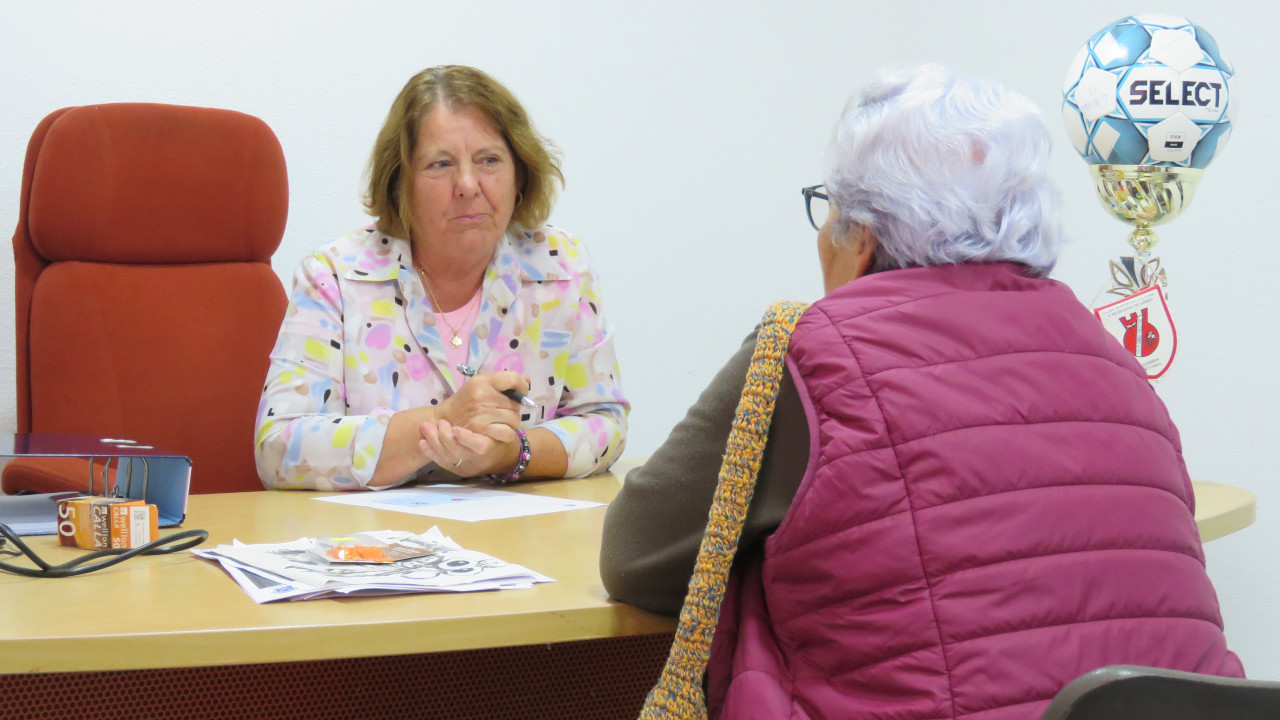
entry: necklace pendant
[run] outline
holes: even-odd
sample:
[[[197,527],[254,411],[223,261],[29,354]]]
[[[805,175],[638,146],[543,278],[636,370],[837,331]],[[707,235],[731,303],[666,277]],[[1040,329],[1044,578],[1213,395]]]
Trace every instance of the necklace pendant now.
[[[450,341],[450,345],[454,348],[458,348],[463,345],[463,341],[459,336],[455,334]]]

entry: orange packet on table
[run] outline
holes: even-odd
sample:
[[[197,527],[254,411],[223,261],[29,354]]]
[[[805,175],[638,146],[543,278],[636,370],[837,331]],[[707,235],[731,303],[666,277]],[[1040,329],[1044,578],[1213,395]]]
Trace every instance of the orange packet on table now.
[[[112,548],[131,548],[140,546],[158,539],[158,513],[155,505],[149,505],[141,500],[110,505],[110,542]]]
[[[430,554],[434,550],[397,543],[389,543],[365,533],[357,533],[350,535],[317,537],[310,553],[330,563],[391,563],[396,561]]]
[[[96,496],[82,496],[78,497],[59,499],[57,507],[59,543],[63,546],[69,546],[96,550],[111,548],[111,523],[109,511],[111,506],[128,502],[127,499]]]

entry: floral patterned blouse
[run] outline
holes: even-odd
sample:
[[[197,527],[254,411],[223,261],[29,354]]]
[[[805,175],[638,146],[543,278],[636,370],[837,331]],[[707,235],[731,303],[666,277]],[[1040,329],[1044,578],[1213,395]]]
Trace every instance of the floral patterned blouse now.
[[[365,488],[377,464],[389,420],[395,412],[442,402],[456,391],[432,306],[412,265],[410,243],[368,228],[330,242],[302,261],[295,275],[291,300],[275,347],[257,415],[255,450],[258,473],[266,487],[347,490]],[[532,379],[530,395],[539,409],[522,408],[522,428],[544,427],[564,443],[568,459],[567,477],[582,477],[608,468],[623,452],[630,405],[622,392],[611,327],[604,314],[598,282],[580,240],[552,226],[528,231],[515,225],[499,242],[482,283],[480,308],[469,337],[469,363],[480,372],[514,371]]]

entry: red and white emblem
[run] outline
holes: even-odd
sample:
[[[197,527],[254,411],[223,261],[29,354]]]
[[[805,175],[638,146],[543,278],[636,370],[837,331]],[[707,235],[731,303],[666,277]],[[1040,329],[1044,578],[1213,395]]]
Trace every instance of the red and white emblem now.
[[[1142,365],[1149,379],[1160,378],[1173,362],[1177,346],[1177,333],[1169,308],[1159,285],[1153,285],[1113,303],[1095,308],[1094,313],[1107,329]]]
[[[1120,322],[1126,328],[1122,343],[1129,352],[1139,358],[1147,357],[1155,353],[1159,346],[1159,333],[1155,326],[1151,325],[1148,321],[1148,308],[1144,307],[1139,311],[1132,312],[1127,316],[1120,316]]]

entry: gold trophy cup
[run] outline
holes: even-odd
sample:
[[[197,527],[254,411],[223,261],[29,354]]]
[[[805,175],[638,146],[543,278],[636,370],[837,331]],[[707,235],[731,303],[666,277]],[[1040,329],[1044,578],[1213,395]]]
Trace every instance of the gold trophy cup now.
[[[1151,249],[1160,239],[1151,228],[1169,221],[1178,216],[1192,200],[1195,189],[1203,173],[1202,169],[1143,165],[1116,165],[1101,164],[1089,166],[1099,200],[1114,217],[1135,227],[1127,240],[1142,258],[1149,258]]]

